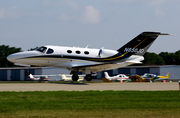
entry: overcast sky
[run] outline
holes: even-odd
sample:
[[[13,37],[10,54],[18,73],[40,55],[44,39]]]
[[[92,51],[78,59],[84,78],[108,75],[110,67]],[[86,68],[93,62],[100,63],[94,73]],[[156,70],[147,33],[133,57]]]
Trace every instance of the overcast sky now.
[[[88,45],[92,48],[101,48],[112,49],[116,50],[132,39],[139,34],[144,31],[156,31],[164,33],[177,34],[174,36],[162,36],[158,37],[148,51],[157,53],[164,52],[174,52],[180,50],[180,0],[0,0],[0,45],[8,45],[11,47],[21,47],[25,51],[31,48],[35,48],[36,46],[49,45],[70,46],[85,47]]]

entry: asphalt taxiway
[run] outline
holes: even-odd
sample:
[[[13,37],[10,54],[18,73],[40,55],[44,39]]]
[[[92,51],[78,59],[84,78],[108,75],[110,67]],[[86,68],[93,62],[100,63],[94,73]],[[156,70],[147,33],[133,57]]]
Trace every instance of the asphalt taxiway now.
[[[116,82],[118,83],[1,83],[0,86],[0,91],[78,91],[97,90],[101,91],[106,90],[116,90],[114,91],[121,90],[128,90],[153,91],[173,90],[179,90],[179,86],[178,82],[174,82],[170,83],[170,82],[163,83],[157,82],[159,83],[152,83],[138,82],[132,83],[134,82],[128,83],[120,83]]]

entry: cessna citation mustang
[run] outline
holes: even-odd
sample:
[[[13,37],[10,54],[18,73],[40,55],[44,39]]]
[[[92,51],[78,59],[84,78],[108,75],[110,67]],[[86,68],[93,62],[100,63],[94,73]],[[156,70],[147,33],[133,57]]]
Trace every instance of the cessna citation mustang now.
[[[51,46],[44,46],[40,47],[33,51],[29,51],[21,52],[9,55],[7,58],[9,61],[13,62],[17,65],[27,65],[50,66],[64,68],[70,70],[71,70],[72,78],[73,81],[78,81],[79,77],[76,73],[77,71],[81,71],[86,74],[85,78],[88,82],[92,80],[91,72],[94,73],[101,71],[120,68],[121,67],[127,66],[132,64],[139,63],[144,60],[143,56],[148,49],[155,40],[159,35],[170,35],[168,34],[163,34],[159,32],[143,32],[122,47],[117,50],[111,50],[102,48],[100,49],[81,48],[73,47]]]

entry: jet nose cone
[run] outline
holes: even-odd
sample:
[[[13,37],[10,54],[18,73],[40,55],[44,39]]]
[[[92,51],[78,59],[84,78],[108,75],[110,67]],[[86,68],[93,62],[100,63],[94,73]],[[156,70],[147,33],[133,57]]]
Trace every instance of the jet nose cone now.
[[[16,59],[14,55],[12,54],[8,56],[7,55],[7,60],[11,62],[14,62],[15,58]]]

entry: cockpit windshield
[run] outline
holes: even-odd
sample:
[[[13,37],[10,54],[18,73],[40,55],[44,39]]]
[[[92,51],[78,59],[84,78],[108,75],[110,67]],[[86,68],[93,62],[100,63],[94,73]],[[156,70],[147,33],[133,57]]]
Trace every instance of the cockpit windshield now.
[[[35,50],[43,53],[45,53],[47,49],[48,48],[43,46],[38,48]]]

